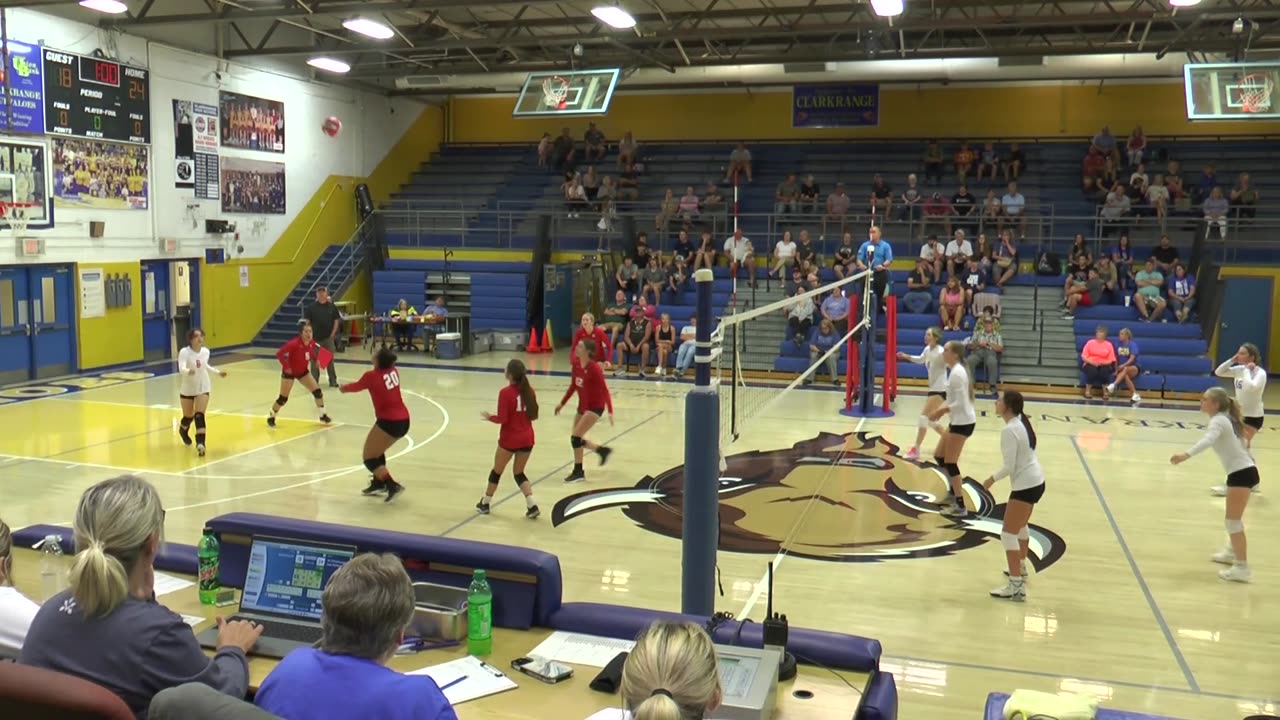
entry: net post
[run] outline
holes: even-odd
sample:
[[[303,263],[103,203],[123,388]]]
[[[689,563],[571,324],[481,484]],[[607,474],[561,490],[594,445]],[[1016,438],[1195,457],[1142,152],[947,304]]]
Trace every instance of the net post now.
[[[886,295],[886,338],[885,371],[882,392],[882,407],[886,413],[890,410],[891,398],[896,396],[897,367],[896,358],[896,299],[891,295]]]
[[[858,345],[854,338],[854,334],[850,334],[847,342],[846,353],[846,378],[845,411],[851,411],[853,406],[853,396],[858,380]],[[847,318],[846,333],[853,331],[854,319],[858,314],[858,299],[856,295],[850,298],[850,308]]]
[[[711,379],[712,294],[713,272],[703,267],[694,273],[697,295],[696,318],[695,386],[685,397],[685,449],[684,502],[682,524],[682,612],[709,617],[714,612],[717,539],[719,528],[718,503],[719,475],[718,455],[720,429],[719,400]]]
[[[875,334],[878,317],[878,308],[877,297],[871,289],[873,280],[869,276],[865,281],[864,299],[866,299],[868,322],[863,332],[865,340],[862,344],[861,370],[863,377],[863,381],[860,386],[858,407],[864,416],[870,415],[874,406],[874,389],[875,385],[874,362],[874,352]]]

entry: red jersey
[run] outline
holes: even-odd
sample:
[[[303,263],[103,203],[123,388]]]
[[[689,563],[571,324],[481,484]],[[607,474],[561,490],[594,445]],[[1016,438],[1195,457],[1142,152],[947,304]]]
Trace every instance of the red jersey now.
[[[598,410],[604,407],[611,415],[613,411],[611,398],[601,366],[595,362],[588,362],[585,367],[574,360],[573,363],[571,384],[561,401],[561,405],[566,404],[572,395],[577,391],[579,398],[578,409],[579,413],[589,410]]]
[[[317,346],[314,340],[307,344],[303,343],[300,336],[293,338],[278,350],[276,355],[285,373],[295,377],[309,372],[311,361],[317,351]]]
[[[578,344],[584,339],[590,339],[594,341],[596,345],[596,350],[594,359],[599,362],[606,362],[611,356],[612,349],[609,342],[607,333],[599,326],[594,326],[591,334],[587,334],[581,326],[574,334],[570,350],[570,357],[573,358]]]
[[[535,437],[532,421],[528,416],[518,386],[508,385],[501,390],[498,397],[498,406],[497,413],[489,417],[490,422],[500,425],[499,446],[504,449],[515,450],[535,446]]]
[[[385,369],[372,369],[363,374],[359,380],[342,386],[342,390],[346,392],[365,390],[369,391],[375,413],[375,417],[380,420],[406,420],[411,418],[402,398],[398,371],[394,367]]]

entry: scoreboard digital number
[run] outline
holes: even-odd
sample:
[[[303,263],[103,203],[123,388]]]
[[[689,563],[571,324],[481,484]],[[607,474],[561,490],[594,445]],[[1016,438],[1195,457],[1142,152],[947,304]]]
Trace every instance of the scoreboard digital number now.
[[[44,96],[47,133],[106,140],[146,144],[150,142],[149,70],[118,63],[107,59],[85,56],[45,47],[43,51],[44,69]]]

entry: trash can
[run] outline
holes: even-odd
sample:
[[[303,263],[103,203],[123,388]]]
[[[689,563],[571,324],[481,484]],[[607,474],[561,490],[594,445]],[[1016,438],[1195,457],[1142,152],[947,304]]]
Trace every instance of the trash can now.
[[[457,359],[461,358],[462,337],[460,333],[453,332],[451,333],[440,333],[436,339],[436,355],[438,359]]]

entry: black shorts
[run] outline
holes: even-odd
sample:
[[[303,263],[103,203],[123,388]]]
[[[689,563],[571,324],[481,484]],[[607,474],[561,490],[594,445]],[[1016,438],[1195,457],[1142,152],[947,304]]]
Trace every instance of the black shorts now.
[[[291,374],[286,371],[282,371],[281,376],[282,379],[291,380],[297,380],[302,378],[310,374],[309,372],[303,372],[299,374],[295,375]]]
[[[1253,466],[1234,472],[1228,475],[1226,481],[1226,486],[1231,487],[1252,488],[1256,486],[1260,483],[1260,477],[1256,466]]]
[[[405,436],[408,432],[410,428],[410,419],[396,420],[377,419],[374,425],[395,439],[399,439]]]
[[[580,409],[577,414],[580,416],[588,413],[592,413],[598,417],[602,417],[605,412],[605,408],[590,408],[584,410]]]
[[[946,391],[927,391],[927,397],[940,397],[945,399],[946,395]]]
[[[972,423],[963,425],[951,424],[948,429],[948,433],[964,437],[971,437],[977,425]]]
[[[1033,505],[1039,502],[1043,496],[1046,488],[1045,482],[1034,487],[1012,491],[1009,496],[1009,500],[1017,500]]]
[[[1244,424],[1254,428],[1256,430],[1262,430],[1264,418],[1260,415],[1255,417],[1244,417],[1243,422]]]
[[[501,449],[507,452],[515,454],[526,454],[531,453],[534,447],[532,445],[524,447],[518,448],[506,448],[499,445]]]
[[[208,397],[210,393],[202,393],[199,395],[184,395],[180,394],[180,399],[185,400],[194,400],[199,397]],[[1261,418],[1257,418],[1259,424],[1255,427],[1261,428]]]

